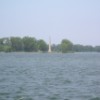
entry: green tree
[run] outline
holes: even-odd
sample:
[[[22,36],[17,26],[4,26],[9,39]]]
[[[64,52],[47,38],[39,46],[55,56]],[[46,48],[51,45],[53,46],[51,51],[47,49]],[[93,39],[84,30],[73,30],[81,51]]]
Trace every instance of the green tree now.
[[[75,44],[74,46],[73,44],[73,51],[76,52],[84,52],[84,46],[79,44]]]
[[[23,42],[21,38],[19,37],[12,37],[10,38],[12,50],[15,51],[22,51],[23,49]]]
[[[57,52],[61,52],[61,45],[59,44],[54,44],[52,46],[51,45],[52,51]]]
[[[0,52],[3,51],[3,39],[1,37],[0,42]]]
[[[94,48],[92,46],[88,45],[85,46],[78,44],[74,45],[73,46],[73,51],[78,52],[90,52],[94,51]]]
[[[23,40],[24,51],[30,52],[34,51],[35,53],[38,49],[37,40],[35,38],[31,37],[24,37]]]
[[[0,52],[3,51],[3,45],[0,45]]]
[[[72,50],[72,46],[73,46],[72,42],[66,39],[63,39],[61,43],[61,47],[62,53],[65,53],[73,51]]]
[[[1,38],[0,41],[0,45],[3,45],[3,38]]]
[[[85,45],[87,46],[84,46],[84,51],[87,52],[92,52],[93,51],[93,47],[89,45]]]
[[[11,46],[10,39],[8,38],[1,38],[0,41],[0,51],[9,52],[11,52]]]
[[[11,46],[11,43],[10,38],[2,38],[3,44],[4,45]]]
[[[48,46],[45,41],[41,39],[42,40],[38,40],[38,49],[41,51],[46,52],[48,50]]]
[[[6,45],[4,46],[3,47],[3,51],[6,52],[11,52],[12,50],[11,46]]]
[[[95,46],[94,51],[99,52],[100,52],[100,46]]]

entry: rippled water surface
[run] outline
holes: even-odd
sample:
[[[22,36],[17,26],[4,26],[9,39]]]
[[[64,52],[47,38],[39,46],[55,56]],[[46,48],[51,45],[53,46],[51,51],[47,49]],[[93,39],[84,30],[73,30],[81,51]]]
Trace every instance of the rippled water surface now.
[[[0,100],[100,100],[100,54],[98,53],[85,53],[55,54],[46,54],[22,53],[0,53]]]

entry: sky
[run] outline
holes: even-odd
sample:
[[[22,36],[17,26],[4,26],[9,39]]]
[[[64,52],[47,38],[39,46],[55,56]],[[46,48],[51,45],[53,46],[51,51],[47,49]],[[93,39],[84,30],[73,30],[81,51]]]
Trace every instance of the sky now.
[[[59,44],[60,43],[62,39],[67,39],[74,43],[75,44],[90,45],[97,46],[95,45],[100,45],[100,0],[0,0],[0,38],[5,37],[18,36],[22,37],[27,36],[35,37],[37,39],[43,39],[47,42],[49,41],[49,37],[51,37],[51,42],[57,44]]]

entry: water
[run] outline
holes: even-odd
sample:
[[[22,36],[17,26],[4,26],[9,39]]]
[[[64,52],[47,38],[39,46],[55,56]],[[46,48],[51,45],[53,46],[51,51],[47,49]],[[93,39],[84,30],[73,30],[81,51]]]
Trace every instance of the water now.
[[[0,53],[0,100],[100,100],[100,54],[98,53],[85,53],[55,54],[43,54],[25,53]]]

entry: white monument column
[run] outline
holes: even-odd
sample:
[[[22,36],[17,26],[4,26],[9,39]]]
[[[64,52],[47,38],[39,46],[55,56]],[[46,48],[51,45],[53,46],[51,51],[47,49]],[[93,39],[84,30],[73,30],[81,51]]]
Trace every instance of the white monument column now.
[[[48,52],[51,53],[51,38],[49,36],[49,47]]]

